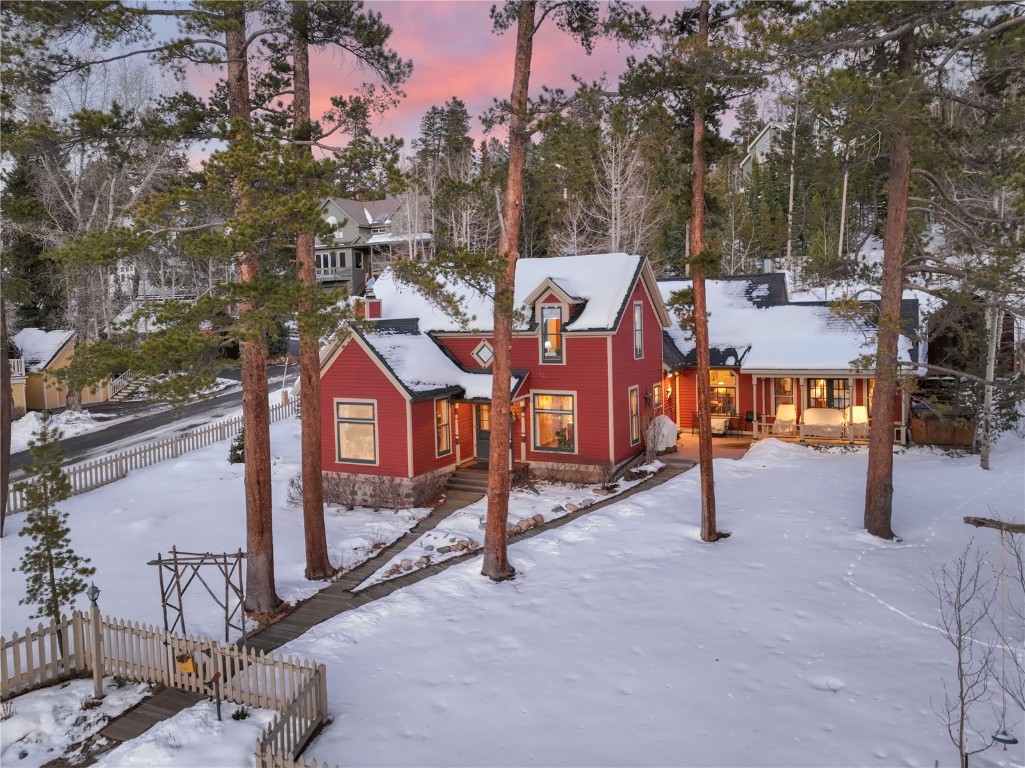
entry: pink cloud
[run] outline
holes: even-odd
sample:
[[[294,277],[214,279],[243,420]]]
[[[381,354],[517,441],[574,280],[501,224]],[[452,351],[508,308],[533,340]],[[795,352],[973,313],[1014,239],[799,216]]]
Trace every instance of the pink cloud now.
[[[454,96],[465,102],[473,120],[474,133],[479,137],[482,131],[477,119],[492,103],[494,98],[508,98],[511,91],[515,29],[498,36],[491,32],[490,2],[459,2],[452,0],[409,0],[386,2],[371,0],[367,7],[382,14],[383,20],[392,27],[391,46],[402,58],[414,60],[413,74],[404,87],[407,96],[398,107],[387,114],[377,129],[382,134],[391,133],[404,138],[407,146],[418,133],[421,118],[431,106],[440,105]],[[539,93],[542,85],[572,89],[571,73],[589,80],[606,73],[613,84],[625,67],[628,49],[618,50],[616,44],[605,40],[598,41],[593,54],[589,57],[578,44],[549,21],[542,28],[535,42],[531,78],[531,95]],[[323,54],[315,59],[313,76],[314,108],[327,106],[330,95],[350,92],[368,76],[335,55]]]

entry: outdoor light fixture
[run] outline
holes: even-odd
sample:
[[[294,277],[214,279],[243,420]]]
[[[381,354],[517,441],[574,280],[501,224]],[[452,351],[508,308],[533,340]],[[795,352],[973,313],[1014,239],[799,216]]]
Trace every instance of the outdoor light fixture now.
[[[89,588],[87,588],[86,593],[87,598],[89,599],[92,606],[96,606],[98,598],[100,594],[100,589],[93,583],[91,583]]]

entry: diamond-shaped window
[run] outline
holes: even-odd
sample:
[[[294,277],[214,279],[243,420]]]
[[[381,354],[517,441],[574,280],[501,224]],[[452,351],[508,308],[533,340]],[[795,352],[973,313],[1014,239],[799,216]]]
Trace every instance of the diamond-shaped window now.
[[[484,368],[489,367],[493,361],[494,355],[493,347],[486,341],[482,341],[471,353],[475,360]]]

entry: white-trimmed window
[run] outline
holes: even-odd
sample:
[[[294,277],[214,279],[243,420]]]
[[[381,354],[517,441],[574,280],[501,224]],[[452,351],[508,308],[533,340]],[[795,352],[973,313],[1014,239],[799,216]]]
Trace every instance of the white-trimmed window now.
[[[569,394],[548,394],[534,393],[533,398],[533,450],[575,452],[575,397]]]
[[[445,399],[440,399],[435,401],[436,419],[436,453],[438,457],[450,454],[452,450],[451,419],[451,403]]]
[[[641,437],[640,420],[640,405],[639,388],[635,386],[629,389],[629,407],[630,429],[630,441],[631,445],[637,445],[640,441]]]
[[[662,383],[657,383],[653,385],[652,389],[653,407],[656,409],[661,409],[663,405],[663,400]]]
[[[633,330],[634,352],[634,359],[642,359],[644,354],[643,345],[643,302],[635,302],[633,305]]]
[[[492,345],[486,340],[482,340],[472,352],[472,357],[480,364],[482,368],[486,368],[490,366],[494,358],[494,351]]]
[[[542,363],[563,363],[562,323],[562,308],[558,306],[544,306],[541,310]]]
[[[377,454],[376,403],[372,401],[335,401],[336,436],[336,458],[339,463],[354,463],[377,464]]]

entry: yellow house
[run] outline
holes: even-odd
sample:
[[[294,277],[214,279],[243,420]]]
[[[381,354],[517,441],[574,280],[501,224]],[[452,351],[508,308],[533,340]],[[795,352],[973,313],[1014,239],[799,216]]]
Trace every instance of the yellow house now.
[[[24,364],[24,360],[19,357],[9,359],[9,363],[11,371],[12,407],[12,416],[15,420],[25,415],[27,410],[26,399],[26,380]]]
[[[73,357],[75,345],[75,335],[73,331],[64,330],[46,331],[34,328],[25,328],[15,335],[12,340],[21,351],[24,368],[24,406],[29,410],[47,410],[66,406],[67,388],[59,384],[51,372],[67,367]],[[82,390],[81,403],[86,404],[108,401],[108,386],[102,385],[94,392],[87,388]]]

